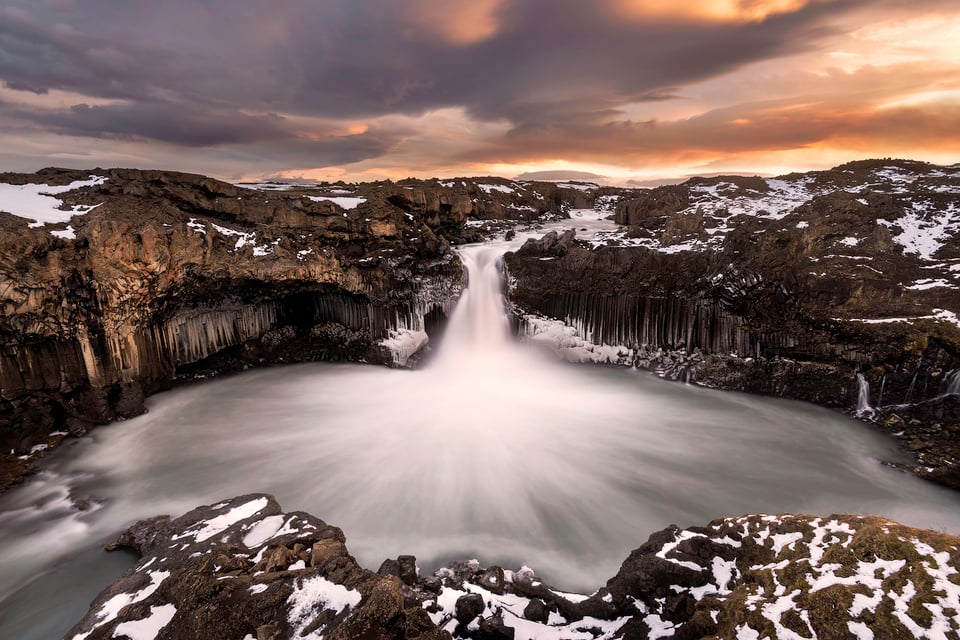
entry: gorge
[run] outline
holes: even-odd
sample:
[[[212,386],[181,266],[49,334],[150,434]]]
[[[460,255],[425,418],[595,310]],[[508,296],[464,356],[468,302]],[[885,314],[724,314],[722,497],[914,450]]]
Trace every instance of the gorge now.
[[[105,172],[106,181],[63,195],[66,206],[99,207],[70,220],[72,238],[4,216],[4,358],[1,364],[5,465],[102,421],[128,417],[61,446],[39,462],[40,473],[0,498],[2,582],[0,629],[19,638],[66,633],[104,583],[133,563],[122,559],[91,575],[97,545],[140,517],[179,513],[238,494],[264,492],[345,527],[361,566],[412,551],[428,571],[474,556],[506,566],[534,565],[548,582],[566,590],[596,589],[645,534],[673,523],[685,527],[740,513],[872,513],[923,528],[960,532],[957,493],[903,474],[888,463],[956,487],[957,408],[950,372],[958,369],[953,217],[959,168],[880,163],[835,169],[834,175],[764,181],[778,211],[735,212],[735,207],[765,196],[759,183],[726,177],[649,191],[514,183],[489,179],[420,185],[345,185],[252,191],[181,174]],[[864,393],[877,421],[906,439],[917,460],[874,427],[825,408],[781,398],[724,393],[703,386],[781,396],[853,411]],[[74,601],[41,629],[30,603],[74,584]],[[305,362],[178,386],[146,401],[147,394],[171,386],[174,375],[196,379],[265,364]],[[922,210],[905,206],[927,182],[944,198]],[[53,171],[31,178],[71,184],[85,174]],[[553,356],[631,368],[563,366]],[[808,199],[791,201],[785,185],[808,185]],[[413,371],[312,361],[365,361]],[[641,369],[697,385],[672,384],[647,375]],[[848,194],[862,185],[864,204]],[[45,554],[29,551],[39,538]],[[719,199],[695,202],[706,191]]]

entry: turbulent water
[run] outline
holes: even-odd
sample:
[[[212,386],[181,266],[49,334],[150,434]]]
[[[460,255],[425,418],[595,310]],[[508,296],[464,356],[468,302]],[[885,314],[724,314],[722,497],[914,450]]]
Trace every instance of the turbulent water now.
[[[530,565],[556,586],[592,591],[613,574],[629,551],[666,524],[700,525],[717,516],[756,512],[867,512],[885,515],[912,525],[960,532],[960,496],[886,467],[878,461],[901,459],[893,441],[859,422],[811,405],[667,383],[635,370],[558,364],[510,339],[496,265],[504,245],[463,248],[470,283],[434,361],[426,369],[412,372],[357,365],[311,364],[261,370],[180,388],[152,398],[146,416],[102,428],[53,454],[38,478],[0,498],[0,637],[48,639],[60,635],[81,617],[93,596],[132,562],[129,555],[103,553],[97,546],[136,519],[162,513],[179,514],[195,506],[247,492],[273,492],[286,510],[303,509],[345,529],[351,551],[373,570],[383,558],[413,552],[425,570],[449,560],[476,557],[486,564]],[[90,500],[91,509],[78,511],[74,499]]]

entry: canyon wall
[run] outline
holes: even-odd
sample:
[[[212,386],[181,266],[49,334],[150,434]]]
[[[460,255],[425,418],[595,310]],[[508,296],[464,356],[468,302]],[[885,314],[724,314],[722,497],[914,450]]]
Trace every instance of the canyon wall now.
[[[141,413],[145,396],[170,385],[175,375],[215,373],[262,363],[344,359],[404,366],[429,339],[439,333],[463,286],[461,264],[447,241],[434,231],[442,227],[463,227],[464,212],[444,206],[445,189],[436,190],[428,207],[410,211],[389,203],[403,188],[369,187],[367,193],[344,197],[341,190],[303,189],[293,193],[247,189],[188,174],[124,170],[96,170],[98,183],[58,194],[60,208],[85,213],[41,226],[20,209],[0,214],[0,421],[0,448],[21,453],[48,442],[49,433],[82,432],[91,425]],[[84,182],[89,172],[49,170],[31,176],[0,175],[6,188],[54,189]]]
[[[530,241],[504,258],[518,333],[547,344],[571,360],[610,362],[652,369],[664,377],[692,381],[705,386],[782,396],[853,410],[897,432],[918,456],[917,473],[952,486],[960,486],[960,419],[955,400],[960,359],[960,331],[956,313],[960,308],[960,242],[955,231],[960,220],[960,168],[878,160],[841,166],[833,171],[772,178],[717,177],[646,191],[618,202],[615,216],[624,226],[620,232],[583,243],[573,231]]]

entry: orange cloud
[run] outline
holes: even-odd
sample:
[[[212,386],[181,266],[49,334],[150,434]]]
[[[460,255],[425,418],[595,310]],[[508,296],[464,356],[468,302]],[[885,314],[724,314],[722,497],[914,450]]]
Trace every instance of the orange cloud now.
[[[613,0],[612,8],[619,16],[634,19],[676,19],[718,22],[750,22],[763,20],[772,15],[794,12],[818,0],[687,0],[681,3],[674,0]]]
[[[499,27],[498,13],[505,0],[472,0],[468,2],[450,2],[446,0],[417,0],[410,6],[404,5],[402,17],[417,27],[454,44],[467,45],[482,41],[495,34]]]

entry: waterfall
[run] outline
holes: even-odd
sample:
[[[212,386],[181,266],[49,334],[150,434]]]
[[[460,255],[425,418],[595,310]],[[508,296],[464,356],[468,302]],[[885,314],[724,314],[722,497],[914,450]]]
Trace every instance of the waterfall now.
[[[870,394],[869,384],[862,373],[857,373],[856,378],[858,385],[858,396],[856,410],[855,414],[859,417],[869,417],[873,416],[875,412],[869,401],[869,392]]]
[[[490,246],[473,246],[460,249],[461,259],[468,275],[468,284],[450,320],[444,339],[444,344],[437,357],[436,367],[460,367],[467,363],[499,363],[515,351],[510,348],[510,329],[503,298],[501,273],[499,262],[506,247]]]
[[[960,394],[960,369],[949,372],[946,378],[947,383],[945,391],[943,395]]]
[[[914,392],[916,381],[919,371],[919,367],[915,372],[908,387],[904,400],[904,404],[909,404]]]

